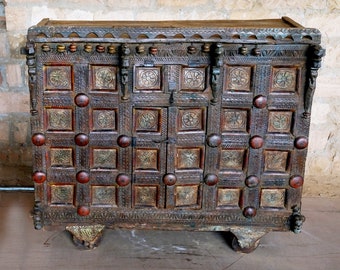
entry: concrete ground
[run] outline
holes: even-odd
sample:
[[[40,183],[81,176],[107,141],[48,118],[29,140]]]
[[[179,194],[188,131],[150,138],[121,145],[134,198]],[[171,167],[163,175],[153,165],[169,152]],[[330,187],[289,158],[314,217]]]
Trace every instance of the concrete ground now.
[[[78,250],[73,244],[68,233],[64,231],[34,231],[30,213],[33,203],[33,194],[21,192],[0,192],[0,270],[61,269],[96,269],[199,269],[213,269],[222,270],[226,269],[277,270],[304,270],[335,270],[340,269],[340,199],[312,198],[304,198],[302,212],[307,218],[301,234],[296,235],[289,232],[271,232],[262,238],[259,246],[253,253],[247,254],[236,253],[227,245],[222,233],[214,232],[188,232],[120,230],[107,230],[99,247],[91,251]]]

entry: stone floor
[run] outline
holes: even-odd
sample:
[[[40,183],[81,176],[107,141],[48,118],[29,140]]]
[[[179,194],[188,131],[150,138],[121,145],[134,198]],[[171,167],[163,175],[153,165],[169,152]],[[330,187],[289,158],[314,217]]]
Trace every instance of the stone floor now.
[[[307,219],[303,227],[302,233],[297,235],[289,232],[271,232],[262,238],[259,246],[253,253],[247,254],[235,253],[226,243],[222,233],[214,232],[185,232],[121,230],[107,230],[99,247],[91,251],[78,250],[73,244],[68,233],[64,231],[37,231],[33,229],[30,213],[33,203],[33,194],[21,192],[10,193],[6,192],[0,192],[0,269],[22,270],[39,269],[85,269],[207,269],[214,269],[221,270],[225,269],[278,270],[282,269],[334,270],[340,269],[340,199],[308,198],[303,198],[303,213]]]

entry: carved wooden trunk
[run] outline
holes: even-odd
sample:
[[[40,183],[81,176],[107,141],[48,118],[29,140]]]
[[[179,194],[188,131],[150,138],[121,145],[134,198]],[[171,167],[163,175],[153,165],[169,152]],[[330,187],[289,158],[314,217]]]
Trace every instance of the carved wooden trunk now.
[[[142,229],[231,231],[236,237],[233,242],[233,248],[246,252],[254,250],[263,234],[273,230],[292,230],[299,233],[304,217],[300,214],[301,194],[307,150],[311,106],[317,73],[324,50],[319,46],[320,34],[318,30],[304,28],[288,18],[275,20],[247,21],[102,22],[44,21],[29,29],[26,49],[31,99],[33,156],[35,191],[34,223],[36,228],[59,226],[71,231],[75,241],[90,248],[96,245],[104,228],[131,228]]]

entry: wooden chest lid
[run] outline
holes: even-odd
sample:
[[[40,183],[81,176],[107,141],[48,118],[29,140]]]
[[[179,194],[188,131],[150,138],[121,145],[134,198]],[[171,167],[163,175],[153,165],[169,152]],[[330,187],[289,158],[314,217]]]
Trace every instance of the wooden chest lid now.
[[[201,42],[215,41],[226,42],[238,42],[271,43],[275,42],[292,43],[299,42],[316,44],[320,43],[320,33],[317,29],[309,28],[305,28],[288,17],[283,17],[279,19],[249,20],[226,20],[166,21],[68,21],[44,19],[39,23],[28,30],[28,40],[38,42],[56,42],[70,38],[74,41],[88,41],[102,39],[109,41],[122,42],[163,42],[186,40],[184,41]]]

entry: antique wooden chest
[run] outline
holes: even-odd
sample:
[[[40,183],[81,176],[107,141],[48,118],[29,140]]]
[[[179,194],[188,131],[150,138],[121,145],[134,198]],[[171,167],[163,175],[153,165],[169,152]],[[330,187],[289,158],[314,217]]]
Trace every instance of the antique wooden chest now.
[[[34,223],[36,229],[60,227],[72,232],[74,242],[89,248],[96,246],[104,228],[121,228],[212,231],[229,231],[235,236],[232,245],[235,250],[250,252],[257,246],[261,237],[272,230],[300,232],[304,217],[300,212],[301,196],[307,150],[311,105],[317,74],[324,51],[320,46],[320,34],[318,30],[305,28],[288,18],[279,19],[252,21],[168,21],[161,22],[55,21],[46,19],[28,30],[27,44],[23,51],[27,56],[31,105],[31,117],[35,190]]]

